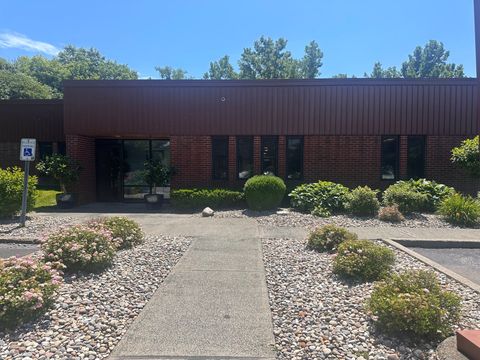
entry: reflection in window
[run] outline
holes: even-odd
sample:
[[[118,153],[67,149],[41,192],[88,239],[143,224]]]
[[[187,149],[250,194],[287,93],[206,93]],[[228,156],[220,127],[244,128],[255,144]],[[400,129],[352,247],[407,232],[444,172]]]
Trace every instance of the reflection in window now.
[[[261,139],[261,169],[263,174],[268,175],[276,175],[277,173],[278,156],[277,141],[277,136],[263,136]]]
[[[38,156],[40,160],[45,160],[46,158],[47,157],[52,155],[53,153],[53,143],[51,142],[39,142],[39,145]]]
[[[395,180],[398,176],[398,160],[399,156],[398,151],[398,136],[382,136],[381,153],[381,178],[384,180]]]
[[[241,137],[237,137],[237,171],[239,179],[246,179],[250,178],[253,174],[253,137],[249,136],[243,136]]]
[[[291,136],[287,137],[286,158],[287,164],[286,162],[287,179],[292,180],[298,180],[303,178],[303,137],[295,137]]]
[[[124,140],[124,186],[144,186],[146,185],[143,179],[143,175],[144,165],[145,161],[149,159],[149,140]]]
[[[425,177],[425,136],[408,136],[408,147],[407,170],[407,174],[408,178],[417,179]]]
[[[212,155],[213,179],[218,180],[223,180],[228,179],[228,137],[212,137]]]

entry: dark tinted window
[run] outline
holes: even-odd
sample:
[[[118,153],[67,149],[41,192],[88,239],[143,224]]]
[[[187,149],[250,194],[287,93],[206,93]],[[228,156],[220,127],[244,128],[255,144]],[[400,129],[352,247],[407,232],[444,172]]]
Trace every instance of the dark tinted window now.
[[[39,142],[38,147],[39,145],[39,158],[40,160],[44,160],[47,156],[51,156],[53,153],[53,143],[51,142]]]
[[[62,155],[66,155],[66,143],[64,142],[58,142],[57,145],[57,152]]]
[[[237,137],[237,175],[239,179],[247,179],[253,175],[253,137],[241,136],[243,137]]]
[[[416,179],[425,177],[425,138],[422,136],[408,136],[408,149],[407,170],[407,174],[408,178]]]
[[[213,175],[213,179],[221,180],[228,179],[228,137],[212,137],[212,153]]]
[[[263,174],[277,175],[278,154],[277,147],[277,137],[273,136],[263,136],[261,139],[261,169]]]
[[[286,163],[287,179],[294,180],[303,178],[303,137],[287,137],[286,156]]]
[[[399,157],[398,144],[398,136],[382,136],[381,153],[381,178],[384,180],[393,180],[397,179],[398,175],[398,161]]]

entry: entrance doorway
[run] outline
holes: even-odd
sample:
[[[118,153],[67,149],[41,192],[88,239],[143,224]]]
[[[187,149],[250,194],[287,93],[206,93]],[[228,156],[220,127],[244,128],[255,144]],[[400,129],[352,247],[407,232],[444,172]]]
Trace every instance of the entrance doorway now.
[[[170,166],[170,144],[169,140],[146,140],[142,139],[128,140],[97,139],[96,142],[96,171],[97,193],[97,200],[109,202],[114,201],[143,201],[144,195],[150,193],[150,188],[143,180],[142,175],[145,161],[152,159],[159,160],[166,166]],[[169,193],[169,187],[165,188],[157,188],[157,193],[162,193],[168,197]]]

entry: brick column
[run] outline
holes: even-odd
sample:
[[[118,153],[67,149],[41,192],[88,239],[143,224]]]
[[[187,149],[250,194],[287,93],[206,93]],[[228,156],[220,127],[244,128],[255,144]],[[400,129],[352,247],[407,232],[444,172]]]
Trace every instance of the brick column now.
[[[286,137],[284,136],[279,136],[278,139],[278,176],[283,179],[286,179]]]
[[[236,159],[236,137],[234,136],[229,136],[228,151],[228,181],[230,185],[234,185],[236,181],[237,177],[237,171],[236,166],[237,168]]]
[[[400,136],[399,143],[399,179],[407,179],[408,175],[408,166],[407,168],[408,160],[408,136]]]
[[[253,155],[254,159],[253,158],[254,166],[254,174],[261,174],[261,137],[259,136],[254,136],[253,143],[253,147],[254,147],[253,151]]]
[[[82,168],[79,180],[74,186],[72,190],[77,196],[77,200],[78,204],[82,204],[96,201],[96,177],[95,154],[95,140],[92,138],[80,135],[66,135],[66,151],[68,156],[79,162]]]

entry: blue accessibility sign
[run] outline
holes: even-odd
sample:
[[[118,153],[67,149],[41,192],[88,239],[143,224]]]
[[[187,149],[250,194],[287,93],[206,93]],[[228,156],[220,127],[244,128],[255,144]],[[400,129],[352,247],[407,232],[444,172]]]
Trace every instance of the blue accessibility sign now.
[[[31,148],[24,148],[23,150],[23,154],[25,157],[29,157],[33,156],[33,149]]]
[[[20,160],[23,161],[34,161],[35,159],[36,141],[35,139],[31,139],[23,138],[25,139],[21,139],[20,156]]]

